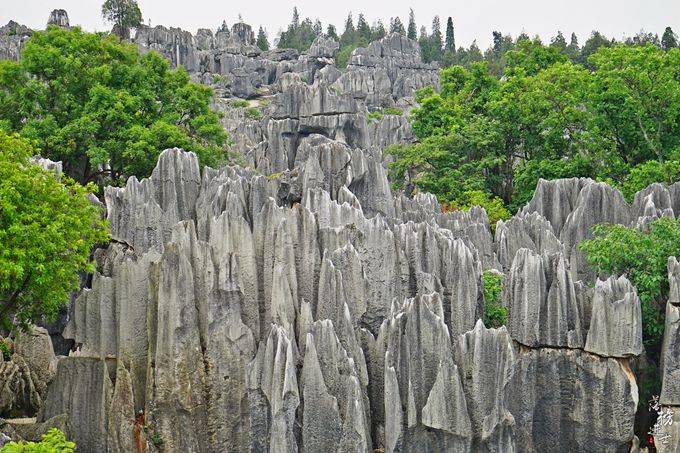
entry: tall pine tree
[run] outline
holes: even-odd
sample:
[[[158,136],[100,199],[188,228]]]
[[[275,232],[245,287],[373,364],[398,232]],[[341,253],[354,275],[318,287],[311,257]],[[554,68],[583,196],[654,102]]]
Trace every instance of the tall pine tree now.
[[[385,37],[387,33],[384,25],[381,20],[378,20],[372,31],[372,40],[379,40]]]
[[[661,41],[661,45],[664,50],[669,50],[673,48],[678,47],[678,41],[677,37],[669,25],[665,30],[662,36]]]
[[[431,61],[440,61],[442,56],[443,42],[443,36],[442,36],[440,20],[438,15],[434,17],[432,24],[432,33],[430,37],[430,43]]]
[[[350,12],[345,22],[345,27],[341,37],[340,38],[340,45],[341,47],[349,45],[355,42],[355,38],[356,32],[353,20],[352,13]]]
[[[258,32],[256,44],[258,48],[259,48],[263,51],[265,51],[269,50],[269,44],[266,32],[262,26],[260,26]]]
[[[336,28],[333,24],[329,24],[326,31],[326,36],[336,41],[339,41],[339,39]]]
[[[445,42],[445,51],[451,53],[455,53],[456,49],[455,41],[454,28],[452,17],[448,17],[447,22]]]
[[[367,45],[371,40],[371,29],[365,18],[363,14],[359,14],[358,18],[357,23],[356,31],[359,39],[364,41],[363,45]]]
[[[391,19],[390,32],[391,33],[397,33],[402,35],[406,35],[406,31],[402,22],[400,18],[396,17]]]
[[[416,26],[414,10],[410,9],[409,15],[409,19],[407,32],[407,36],[409,39],[416,40],[417,38],[417,26]]]

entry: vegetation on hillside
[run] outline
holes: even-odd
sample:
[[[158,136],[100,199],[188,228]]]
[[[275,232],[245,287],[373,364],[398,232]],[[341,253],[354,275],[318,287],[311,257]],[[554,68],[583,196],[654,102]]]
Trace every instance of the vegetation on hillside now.
[[[24,326],[29,323],[39,323],[43,318],[52,319],[68,301],[69,293],[78,289],[78,272],[90,270],[90,253],[95,243],[107,241],[108,237],[105,222],[100,218],[101,212],[87,199],[87,193],[95,187],[84,187],[65,176],[58,177],[54,172],[45,170],[30,162],[36,151],[27,140],[0,132],[0,325],[9,330],[14,325]]]
[[[474,63],[467,69],[457,65],[442,70],[440,93],[428,87],[418,92],[419,107],[411,112],[412,125],[419,142],[413,145],[395,147],[389,150],[396,158],[392,166],[392,177],[397,185],[410,184],[437,195],[442,202],[461,204],[465,191],[482,190],[491,198],[498,197],[513,211],[529,201],[539,178],[551,179],[563,177],[583,176],[605,181],[621,187],[628,196],[656,179],[671,183],[677,178],[680,155],[680,49],[674,48],[667,51],[652,45],[619,45],[601,48],[587,59],[592,69],[570,61],[568,57],[553,47],[526,40],[505,55],[504,77],[500,79],[489,72],[489,62]]]
[[[192,82],[184,69],[170,70],[168,62],[153,51],[142,56],[134,45],[122,42],[112,35],[86,33],[77,28],[66,30],[50,26],[46,31],[35,33],[25,46],[20,62],[0,61],[0,130],[19,133],[25,138],[36,141],[39,153],[44,157],[63,162],[65,173],[82,183],[94,181],[117,183],[132,174],[142,178],[149,175],[161,150],[171,147],[181,147],[196,153],[203,164],[214,165],[225,159],[227,136],[216,115],[208,106],[213,93],[209,88]]]

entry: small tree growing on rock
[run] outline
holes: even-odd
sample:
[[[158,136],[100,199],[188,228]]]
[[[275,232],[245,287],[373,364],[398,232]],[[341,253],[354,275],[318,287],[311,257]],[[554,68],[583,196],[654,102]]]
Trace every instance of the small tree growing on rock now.
[[[142,14],[136,0],[106,0],[102,6],[102,17],[113,24],[112,33],[123,39],[130,39],[130,28],[139,27],[142,23]]]

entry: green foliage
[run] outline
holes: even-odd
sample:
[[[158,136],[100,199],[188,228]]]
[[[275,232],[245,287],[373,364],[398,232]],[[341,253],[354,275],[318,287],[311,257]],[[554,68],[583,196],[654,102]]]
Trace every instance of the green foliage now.
[[[395,115],[400,116],[404,113],[400,109],[393,107],[387,107],[381,110],[377,110],[368,113],[367,118],[368,121],[374,120],[378,121],[382,119],[384,115]]]
[[[9,347],[4,339],[0,339],[0,352],[2,355],[4,361],[9,361],[11,357],[11,353]]]
[[[75,451],[76,444],[67,440],[63,432],[55,428],[51,428],[47,433],[42,436],[40,442],[10,442],[4,445],[0,451],[0,453],[71,453]]]
[[[250,105],[248,101],[244,99],[235,99],[231,101],[230,102],[231,106],[235,108],[246,108]]]
[[[266,32],[262,26],[260,26],[258,32],[256,42],[256,44],[259,49],[263,51],[268,51],[270,47]]]
[[[359,47],[359,43],[351,43],[340,48],[336,56],[336,66],[339,68],[346,68],[349,58],[354,50]]]
[[[633,200],[635,193],[647,187],[651,184],[657,182],[662,182],[670,184],[680,181],[680,161],[675,160],[662,162],[651,160],[646,162],[639,164],[631,169],[629,174],[627,175],[621,188],[624,195],[629,202]]]
[[[383,117],[383,112],[379,110],[375,110],[377,111],[369,112],[366,117],[369,122],[374,120],[376,121],[380,121]]]
[[[81,186],[65,176],[59,178],[52,172],[44,170],[30,162],[30,157],[35,154],[35,149],[26,140],[0,132],[0,300],[2,304],[0,311],[0,324],[9,329],[11,317],[20,326],[38,322],[44,317],[51,321],[68,301],[69,293],[78,289],[78,272],[92,270],[88,259],[93,246],[108,239],[105,221],[100,220],[101,211],[87,200],[87,194],[94,188]]]
[[[653,181],[677,181],[680,144],[680,49],[674,48],[666,51],[651,45],[634,45],[601,46],[590,58],[591,71],[568,60],[566,45],[543,46],[538,40],[524,39],[515,43],[495,32],[493,54],[503,57],[504,77],[499,79],[493,75],[492,60],[470,64],[468,68],[453,66],[441,70],[441,92],[426,88],[417,92],[416,99],[419,104],[410,114],[413,131],[421,143],[389,150],[397,158],[391,166],[394,185],[414,184],[421,189],[433,192],[441,200],[449,202],[461,199],[463,191],[482,190],[492,197],[498,197],[513,211],[530,199],[539,178],[589,177],[622,187],[628,196]],[[651,161],[659,164],[641,165]]]
[[[648,231],[642,231],[635,228],[628,228],[621,225],[596,225],[593,229],[594,238],[579,243],[580,250],[584,252],[589,264],[599,272],[610,274],[625,274],[637,290],[641,303],[643,322],[643,337],[646,345],[659,345],[663,336],[665,303],[669,292],[669,285],[667,269],[667,261],[670,256],[680,256],[680,221],[664,217],[653,222]]]
[[[318,30],[315,30],[313,22],[308,18],[301,21],[299,15],[297,8],[294,8],[293,13],[293,18],[291,23],[286,30],[280,33],[277,45],[278,49],[287,48],[296,49],[298,52],[303,53],[307,51],[318,35]]]
[[[150,435],[150,440],[153,446],[157,448],[159,448],[163,446],[163,440],[159,433],[155,431]]]
[[[130,28],[139,26],[142,22],[142,14],[136,0],[106,0],[102,6],[102,15],[104,19],[114,24],[113,33],[123,39],[129,39],[129,32]]]
[[[395,115],[399,116],[403,115],[403,111],[398,108],[394,107],[387,107],[383,109],[383,114],[386,115]]]
[[[183,68],[171,71],[166,60],[152,52],[141,56],[135,46],[120,42],[116,37],[85,33],[76,27],[70,30],[51,27],[46,31],[35,33],[26,45],[20,62],[0,61],[0,124],[7,130],[16,132],[36,142],[41,156],[62,161],[66,174],[81,182],[90,182],[106,175],[114,182],[133,174],[141,178],[149,175],[160,153],[164,148],[177,146],[196,152],[203,164],[215,165],[225,159],[227,136],[216,114],[208,108],[213,92],[207,87],[193,83]],[[103,175],[99,167],[109,164],[111,169]]]
[[[512,215],[504,205],[501,199],[497,197],[490,197],[489,194],[481,190],[471,190],[463,193],[461,199],[455,201],[461,204],[462,209],[467,210],[474,206],[479,206],[484,208],[489,218],[490,229],[495,232],[496,223],[500,220],[508,220]]]
[[[258,109],[254,107],[251,107],[246,110],[245,114],[247,118],[254,119],[260,119],[262,118],[262,114]]]
[[[484,312],[484,323],[487,328],[499,328],[507,323],[508,312],[507,307],[503,306],[501,298],[502,290],[502,285],[503,275],[496,271],[492,270],[488,270],[483,272],[482,278],[483,282],[483,292],[485,301]]]

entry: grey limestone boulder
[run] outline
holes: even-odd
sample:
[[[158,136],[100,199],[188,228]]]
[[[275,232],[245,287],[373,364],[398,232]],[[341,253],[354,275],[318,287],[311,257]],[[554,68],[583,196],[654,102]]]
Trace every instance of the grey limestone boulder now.
[[[675,257],[670,257],[668,263],[668,271],[670,287],[670,295],[666,306],[664,340],[663,338],[661,361],[662,389],[660,397],[661,404],[676,406],[680,405],[680,265]]]
[[[639,298],[634,287],[624,276],[617,278],[611,277],[605,281],[597,280],[592,300],[592,311],[588,334],[585,345],[585,350],[606,357],[627,357],[640,355],[643,351],[642,338],[642,317]]]

